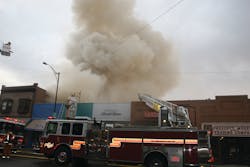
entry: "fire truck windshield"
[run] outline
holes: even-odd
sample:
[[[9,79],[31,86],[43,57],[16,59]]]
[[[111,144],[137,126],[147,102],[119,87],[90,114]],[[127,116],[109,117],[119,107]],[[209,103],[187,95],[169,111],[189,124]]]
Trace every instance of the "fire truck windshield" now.
[[[51,134],[55,134],[57,130],[58,123],[56,122],[49,122],[46,129],[46,135]]]
[[[15,123],[4,122],[0,122],[0,133],[4,134],[8,132],[6,131],[11,131],[14,133],[12,134],[23,136],[24,132],[24,127],[23,125],[13,124]]]

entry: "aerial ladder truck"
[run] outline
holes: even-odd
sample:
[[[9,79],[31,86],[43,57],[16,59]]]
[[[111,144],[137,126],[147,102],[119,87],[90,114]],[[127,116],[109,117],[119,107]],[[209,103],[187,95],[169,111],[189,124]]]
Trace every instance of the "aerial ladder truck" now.
[[[40,140],[41,151],[47,157],[55,159],[56,164],[61,165],[65,165],[71,161],[76,166],[87,166],[88,163],[97,163],[113,166],[118,166],[118,164],[142,164],[146,167],[190,167],[211,166],[207,163],[211,156],[210,151],[211,153],[210,137],[207,131],[201,130],[191,127],[187,109],[169,102],[162,101],[145,94],[139,94],[139,99],[144,102],[151,108],[158,112],[159,112],[159,127],[153,126],[130,126],[124,127],[106,128],[93,120],[59,120],[53,119],[48,121],[45,128],[44,133]]]
[[[138,94],[138,98],[142,101],[148,106],[152,109],[159,113],[158,118],[158,126],[161,127],[182,127],[190,128],[192,127],[188,112],[188,109],[182,106],[179,106],[175,104],[170,102],[157,99],[149,95],[145,94]]]

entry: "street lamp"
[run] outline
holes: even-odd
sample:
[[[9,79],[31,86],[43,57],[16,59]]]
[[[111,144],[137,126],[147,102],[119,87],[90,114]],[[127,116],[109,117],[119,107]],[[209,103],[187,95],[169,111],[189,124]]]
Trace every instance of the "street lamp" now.
[[[55,96],[54,109],[54,114],[56,114],[56,106],[57,100],[58,88],[59,82],[60,72],[56,72],[56,70],[49,64],[45,62],[43,62],[44,65],[48,65],[52,70],[55,76],[57,81],[56,92]]]

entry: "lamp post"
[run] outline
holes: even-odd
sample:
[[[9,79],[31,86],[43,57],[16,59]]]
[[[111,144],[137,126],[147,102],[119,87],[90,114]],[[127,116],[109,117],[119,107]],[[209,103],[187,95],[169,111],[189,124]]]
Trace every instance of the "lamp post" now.
[[[56,70],[49,64],[45,62],[43,62],[44,65],[48,65],[52,70],[55,76],[57,81],[56,92],[55,96],[54,109],[54,117],[56,113],[56,106],[57,100],[58,88],[59,82],[60,72],[56,72]]]

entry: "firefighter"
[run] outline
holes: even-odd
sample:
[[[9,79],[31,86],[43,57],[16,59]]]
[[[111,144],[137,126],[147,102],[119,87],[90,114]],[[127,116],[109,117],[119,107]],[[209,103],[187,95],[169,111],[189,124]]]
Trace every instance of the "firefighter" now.
[[[67,119],[70,119],[75,118],[76,113],[77,109],[77,105],[78,101],[77,98],[75,94],[73,94],[69,97],[68,98],[68,102],[67,106],[68,104],[68,110],[67,108],[66,115]]]
[[[8,131],[5,137],[4,141],[4,145],[2,158],[7,158],[9,159],[10,157],[12,144],[12,140],[14,140],[14,136],[12,132],[10,131]]]

